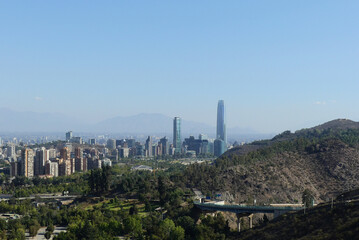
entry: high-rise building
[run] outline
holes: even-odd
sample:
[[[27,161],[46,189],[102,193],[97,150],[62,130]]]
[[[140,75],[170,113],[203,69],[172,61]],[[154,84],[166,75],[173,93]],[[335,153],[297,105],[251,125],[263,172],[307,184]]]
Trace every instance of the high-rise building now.
[[[16,157],[16,149],[14,144],[8,144],[7,149],[7,156],[8,158],[12,158]]]
[[[131,151],[129,151],[130,149],[126,147],[123,147],[119,148],[119,152],[118,150],[120,158],[125,158],[129,157],[129,153]]]
[[[162,146],[162,155],[168,155],[169,153],[169,146],[168,139],[165,137],[164,137],[160,139],[160,143]]]
[[[72,136],[72,131],[68,131],[70,132],[66,132],[66,141],[70,141],[72,139],[73,135]]]
[[[221,156],[226,150],[226,146],[225,142],[221,139],[216,139],[214,142],[214,155],[218,157],[219,156]]]
[[[89,140],[89,144],[92,145],[96,145],[96,140],[97,139],[93,138]]]
[[[21,175],[30,178],[34,176],[34,153],[32,149],[27,148],[23,150],[21,156],[22,154],[21,163]]]
[[[218,139],[222,140],[225,144],[227,143],[226,128],[225,109],[223,100],[219,100],[218,102],[217,115],[217,128],[216,139]]]
[[[19,162],[15,161],[11,161],[13,162],[10,162],[10,177],[14,177],[19,175]]]
[[[52,161],[48,160],[46,163],[45,168],[45,173],[46,175],[50,175],[56,177],[60,174],[58,174],[59,172],[59,163],[56,161]]]
[[[181,153],[182,144],[181,141],[181,119],[179,117],[175,117],[173,121],[173,144],[175,149],[175,153]]]
[[[75,158],[82,158],[83,156],[83,152],[81,148],[80,147],[76,147],[75,150]]]
[[[46,174],[45,173],[45,165],[47,160],[49,160],[49,151],[44,148],[43,148],[36,150],[36,155],[34,165],[34,172],[35,176],[42,175]]]
[[[64,160],[69,160],[71,156],[71,153],[68,147],[65,147],[61,149],[60,152],[60,158]]]
[[[58,167],[59,175],[60,176],[66,176],[70,175],[74,172],[73,170],[75,167],[75,165],[72,160],[68,159],[69,160],[64,160],[60,163]]]
[[[149,137],[147,138],[145,146],[146,154],[147,157],[152,157],[153,153],[152,155],[152,138],[151,136],[147,136]]]

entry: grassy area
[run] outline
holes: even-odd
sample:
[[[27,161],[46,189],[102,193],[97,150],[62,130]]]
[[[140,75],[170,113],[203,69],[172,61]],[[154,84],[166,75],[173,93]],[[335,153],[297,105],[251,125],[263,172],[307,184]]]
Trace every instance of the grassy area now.
[[[91,210],[95,209],[104,208],[108,209],[112,211],[130,211],[130,208],[134,206],[135,205],[137,209],[139,217],[145,217],[150,213],[145,210],[145,204],[141,203],[136,199],[130,199],[122,201],[117,200],[113,199],[106,199],[102,201],[100,201],[96,203],[94,202],[98,199],[93,199],[94,203],[85,202],[80,204],[79,207],[85,210]],[[152,209],[156,209],[160,206],[157,204],[151,204]]]

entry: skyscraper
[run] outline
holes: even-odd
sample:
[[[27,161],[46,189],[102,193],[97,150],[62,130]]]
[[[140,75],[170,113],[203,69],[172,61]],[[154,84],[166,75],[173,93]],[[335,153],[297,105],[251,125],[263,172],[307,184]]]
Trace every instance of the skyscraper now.
[[[179,117],[175,117],[173,123],[173,144],[175,149],[175,153],[181,153],[181,119]]]
[[[216,139],[219,139],[225,142],[226,145],[227,141],[226,130],[225,111],[224,102],[223,100],[219,100],[218,102],[217,115],[217,128]]]
[[[168,155],[169,153],[169,146],[168,139],[165,137],[164,137],[160,139],[160,143],[162,146],[162,155]]]
[[[219,100],[218,102],[217,113],[217,128],[216,139],[214,143],[214,152],[215,156],[219,156],[223,154],[226,150],[227,141],[226,130],[225,111],[224,102],[223,100]]]
[[[22,151],[21,168],[21,175],[27,177],[32,178],[34,175],[34,153],[32,149],[26,148],[26,149]]]
[[[43,148],[36,150],[36,153],[34,165],[34,173],[36,176],[39,175],[44,175],[45,173],[45,165],[47,160],[49,160],[49,151],[44,148]]]
[[[145,146],[146,154],[147,157],[152,157],[152,138],[151,136],[147,136],[149,137],[147,138]]]

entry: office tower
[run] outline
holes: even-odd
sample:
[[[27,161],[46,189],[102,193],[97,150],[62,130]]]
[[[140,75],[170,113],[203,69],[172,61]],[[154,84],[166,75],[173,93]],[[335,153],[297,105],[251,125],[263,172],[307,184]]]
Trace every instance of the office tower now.
[[[34,165],[34,172],[35,176],[42,175],[46,174],[45,173],[45,165],[47,160],[49,160],[49,151],[44,148],[42,148],[36,151],[36,155]]]
[[[64,160],[69,160],[71,156],[71,154],[70,150],[66,147],[65,147],[61,149],[60,152],[60,158]]]
[[[21,175],[30,178],[34,176],[34,153],[32,149],[27,148],[22,151],[21,168]]]
[[[169,146],[168,139],[165,137],[164,137],[160,139],[160,143],[162,146],[162,155],[168,155],[169,153]]]
[[[70,132],[66,132],[66,141],[70,141],[72,138],[72,131],[68,131]]]
[[[226,150],[226,145],[224,141],[220,139],[216,139],[214,142],[214,155],[217,156],[217,157],[222,155]]]
[[[163,154],[163,149],[161,148],[163,148],[161,143],[159,143],[156,147],[156,155],[158,156],[162,156],[163,155],[162,152]]]
[[[94,138],[92,139],[90,139],[89,144],[92,145],[96,145],[96,139]]]
[[[153,153],[152,155],[152,138],[151,136],[147,136],[149,137],[147,138],[145,146],[146,154],[147,157],[152,157]]]
[[[107,142],[107,147],[111,150],[117,149],[116,148],[116,140],[114,139],[108,139]]]
[[[179,117],[175,117],[173,123],[173,144],[175,149],[175,153],[181,153],[181,119]]]
[[[226,130],[225,111],[224,102],[223,100],[219,100],[218,102],[217,115],[217,130],[216,139],[220,139],[220,140],[224,141],[225,145],[227,142]]]
[[[153,156],[157,156],[157,150],[156,152],[157,148],[157,144],[153,145],[152,146],[152,154]]]

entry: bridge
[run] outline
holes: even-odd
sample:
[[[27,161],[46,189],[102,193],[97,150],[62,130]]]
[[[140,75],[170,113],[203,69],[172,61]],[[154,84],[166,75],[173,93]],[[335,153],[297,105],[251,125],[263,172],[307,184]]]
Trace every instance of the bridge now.
[[[194,205],[203,211],[208,211],[212,212],[219,211],[236,213],[237,217],[237,227],[240,232],[240,219],[245,216],[249,218],[249,224],[252,229],[252,220],[253,214],[258,213],[273,213],[275,218],[287,212],[292,211],[298,211],[304,209],[303,207],[299,206],[292,206],[284,204],[280,204],[276,206],[265,206],[243,205],[224,205],[213,203],[206,203],[195,201]]]
[[[223,205],[212,203],[208,203],[194,202],[195,205],[202,210],[211,211],[223,211],[237,213],[272,213],[276,216],[278,216],[286,212],[291,211],[296,211],[304,209],[302,208],[304,207],[290,206],[264,206],[242,205]]]

